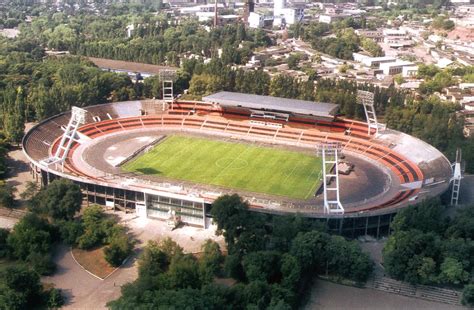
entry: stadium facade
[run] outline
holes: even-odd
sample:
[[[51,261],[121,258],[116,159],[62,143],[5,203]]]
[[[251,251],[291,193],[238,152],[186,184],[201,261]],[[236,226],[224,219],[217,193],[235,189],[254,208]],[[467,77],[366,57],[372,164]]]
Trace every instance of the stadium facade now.
[[[134,212],[139,216],[167,220],[171,214],[179,215],[182,221],[194,225],[206,227],[209,223],[209,206],[220,194],[237,192],[249,202],[252,210],[276,214],[298,213],[303,216],[327,220],[330,229],[352,236],[364,234],[378,236],[388,233],[390,220],[398,210],[428,197],[438,196],[448,189],[452,171],[451,165],[443,154],[428,144],[414,137],[392,130],[384,130],[375,136],[369,134],[367,124],[337,116],[337,105],[235,93],[223,92],[203,97],[203,101],[175,101],[171,103],[155,100],[118,102],[86,107],[83,122],[77,126],[68,149],[62,152],[64,136],[70,126],[71,112],[63,113],[45,120],[33,127],[23,138],[23,150],[29,160],[34,178],[45,185],[57,178],[67,178],[80,185],[86,203],[92,203]],[[120,169],[120,165],[158,143],[164,136],[176,133],[281,146],[309,152],[322,142],[338,142],[346,159],[356,165],[355,173],[341,178],[341,199],[345,210],[344,214],[328,214],[324,212],[322,198],[316,195],[311,199],[303,201],[181,181],[149,177],[125,172]],[[60,164],[50,159],[59,152],[66,158]]]

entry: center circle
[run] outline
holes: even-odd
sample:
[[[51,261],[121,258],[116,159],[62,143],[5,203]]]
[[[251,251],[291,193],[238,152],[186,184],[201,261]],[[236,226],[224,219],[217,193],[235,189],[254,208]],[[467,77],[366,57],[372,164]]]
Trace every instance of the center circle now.
[[[232,169],[241,169],[247,166],[248,164],[248,162],[247,161],[243,159],[233,158],[220,158],[222,159],[218,159],[215,163],[219,168]]]

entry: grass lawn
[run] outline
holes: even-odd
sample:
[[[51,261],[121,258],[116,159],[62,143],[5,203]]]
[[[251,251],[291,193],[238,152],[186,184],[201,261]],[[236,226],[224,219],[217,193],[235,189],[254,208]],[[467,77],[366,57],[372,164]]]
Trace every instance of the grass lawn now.
[[[102,279],[106,277],[114,271],[115,267],[111,267],[105,259],[103,251],[104,247],[100,247],[92,250],[84,250],[76,248],[72,248],[72,252],[77,262],[85,269]]]
[[[307,199],[314,194],[321,181],[322,161],[317,157],[297,152],[243,143],[226,142],[202,138],[179,136],[169,136],[150,151],[125,164],[122,168],[126,171],[158,176],[204,184],[208,184],[249,191],[301,199]]]

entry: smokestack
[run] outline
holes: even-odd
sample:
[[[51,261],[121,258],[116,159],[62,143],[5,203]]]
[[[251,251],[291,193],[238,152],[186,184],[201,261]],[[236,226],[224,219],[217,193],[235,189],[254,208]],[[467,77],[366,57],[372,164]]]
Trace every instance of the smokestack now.
[[[254,12],[254,4],[253,0],[246,0],[244,8],[244,14],[243,18],[245,22],[248,22],[249,13]]]
[[[218,7],[217,2],[218,4],[218,0],[215,0],[215,10],[214,14],[215,12],[214,17],[214,27],[217,27],[218,21],[218,15],[217,11]]]

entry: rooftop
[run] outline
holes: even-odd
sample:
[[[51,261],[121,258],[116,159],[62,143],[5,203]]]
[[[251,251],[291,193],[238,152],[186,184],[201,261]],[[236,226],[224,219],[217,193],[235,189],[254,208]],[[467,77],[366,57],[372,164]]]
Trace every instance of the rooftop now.
[[[226,106],[244,107],[246,108],[271,110],[283,112],[293,112],[293,113],[333,118],[338,108],[338,105],[329,103],[307,101],[303,100],[282,98],[276,97],[258,95],[229,92],[219,92],[202,98],[204,101],[216,103]]]

